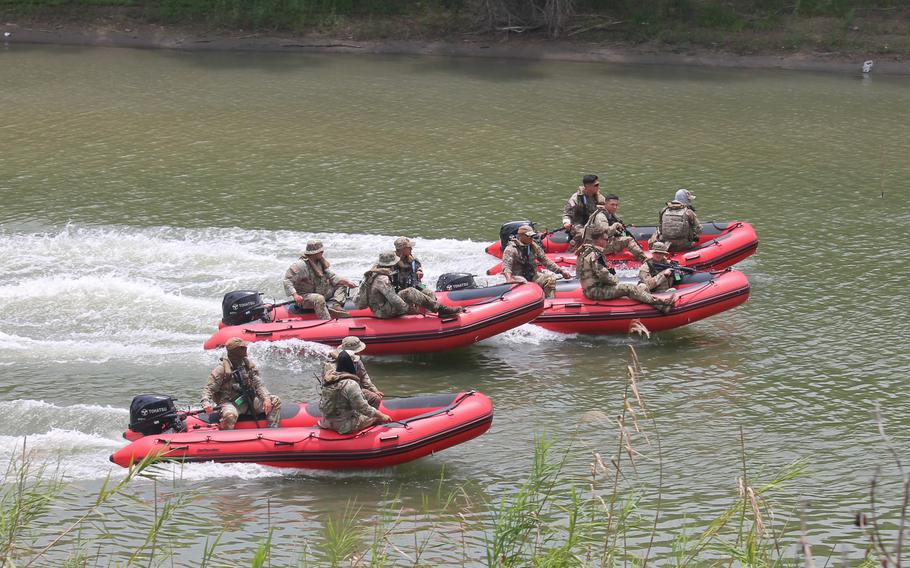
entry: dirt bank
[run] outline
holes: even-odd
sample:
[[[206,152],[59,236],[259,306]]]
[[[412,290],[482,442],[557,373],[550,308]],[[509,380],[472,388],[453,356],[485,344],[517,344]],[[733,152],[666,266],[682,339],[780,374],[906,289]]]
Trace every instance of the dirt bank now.
[[[635,45],[597,41],[551,40],[515,35],[486,38],[468,34],[454,38],[406,40],[393,39],[363,40],[314,34],[302,35],[251,33],[207,30],[131,22],[104,21],[84,23],[17,21],[8,19],[0,23],[0,30],[5,45],[37,44],[124,47],[131,48],[206,51],[321,52],[508,58],[537,60],[708,66],[713,67],[773,68],[851,73],[860,73],[864,60],[874,59],[874,74],[910,74],[910,59],[899,54],[825,52],[811,51],[741,54],[695,46]]]

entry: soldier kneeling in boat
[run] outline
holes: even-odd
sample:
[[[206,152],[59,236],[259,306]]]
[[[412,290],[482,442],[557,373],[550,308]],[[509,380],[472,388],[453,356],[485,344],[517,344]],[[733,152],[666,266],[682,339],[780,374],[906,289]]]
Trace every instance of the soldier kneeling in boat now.
[[[324,257],[324,248],[321,240],[310,240],[299,260],[292,264],[286,272],[283,283],[286,293],[294,298],[298,307],[313,309],[320,319],[327,320],[333,317],[350,317],[343,307],[348,297],[348,289],[355,287],[354,283],[338,276],[330,269],[330,264]]]
[[[687,189],[679,189],[676,193],[673,201],[667,203],[665,208],[661,211],[657,230],[649,240],[649,245],[659,241],[668,243],[670,252],[677,252],[691,248],[698,240],[702,230],[701,226],[694,209],[691,205],[696,196]]]
[[[578,251],[578,257],[577,274],[585,297],[594,300],[606,300],[623,297],[629,297],[655,307],[665,314],[671,310],[675,300],[674,296],[668,299],[660,299],[653,297],[650,293],[636,285],[625,283],[621,283],[612,268],[607,267],[606,260],[603,255],[603,248],[607,243],[606,233],[594,231],[591,235],[591,242],[582,246]]]
[[[538,271],[538,264],[554,272],[559,273],[563,278],[570,279],[572,274],[547,257],[542,248],[533,238],[537,234],[530,225],[522,225],[517,232],[517,236],[513,237],[503,252],[503,274],[507,282],[524,282],[531,281],[539,285],[544,291],[547,298],[555,298],[556,281],[553,275]]]
[[[227,357],[222,358],[220,364],[213,369],[206,385],[203,390],[201,403],[206,413],[212,413],[216,405],[221,413],[220,428],[226,430],[233,429],[240,415],[248,413],[265,414],[270,428],[278,428],[280,420],[281,401],[279,397],[270,394],[261,379],[259,369],[247,357],[247,343],[238,337],[228,339],[226,345]]]
[[[391,281],[391,275],[400,259],[394,252],[384,252],[380,254],[378,262],[366,273],[355,301],[357,308],[361,309],[369,307],[377,318],[385,319],[399,317],[404,315],[417,313],[419,307],[423,307],[442,316],[454,315],[465,311],[463,307],[448,306],[440,303],[414,288],[405,288],[397,293]]]
[[[346,434],[358,431],[375,424],[387,423],[391,420],[389,416],[370,405],[365,398],[357,377],[354,362],[347,350],[339,353],[335,369],[327,369],[323,376],[319,407],[323,415],[318,423],[319,427],[329,429],[342,434]]]
[[[667,265],[669,256],[667,243],[661,242],[656,242],[649,248],[652,254],[652,258],[642,263],[639,272],[639,286],[649,291],[658,293],[668,291],[673,291],[672,285],[673,281],[673,268],[660,268],[655,265]]]
[[[348,336],[343,339],[341,344],[329,354],[329,361],[324,365],[323,376],[327,376],[331,371],[335,370],[339,357],[342,352],[346,352],[353,362],[355,371],[352,374],[356,375],[358,383],[361,387],[363,396],[372,407],[379,408],[384,395],[375,385],[372,381],[361,358],[358,354],[366,349],[366,345],[357,336]]]

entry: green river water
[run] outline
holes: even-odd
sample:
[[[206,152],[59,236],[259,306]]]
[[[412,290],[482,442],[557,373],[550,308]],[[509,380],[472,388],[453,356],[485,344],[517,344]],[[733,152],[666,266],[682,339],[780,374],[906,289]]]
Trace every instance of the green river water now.
[[[574,435],[564,485],[588,476],[591,452],[614,453],[616,428],[580,419],[593,411],[614,415],[621,410],[628,345],[635,346],[645,370],[640,389],[656,421],[662,448],[661,516],[652,557],[665,559],[681,526],[695,533],[733,501],[742,467],[741,428],[751,475],[766,475],[798,458],[808,459],[809,472],[784,488],[779,518],[803,519],[817,555],[860,559],[863,538],[852,524],[854,511],[868,508],[869,483],[878,465],[892,483],[896,471],[871,416],[877,404],[902,456],[910,446],[908,373],[907,231],[910,226],[910,77],[895,77],[597,64],[462,59],[180,52],[11,46],[0,49],[0,466],[25,442],[41,460],[63,463],[66,508],[54,509],[41,525],[48,535],[91,503],[106,475],[124,475],[106,457],[119,446],[133,395],[158,391],[194,404],[218,354],[200,348],[219,320],[221,295],[231,289],[254,288],[281,299],[280,277],[311,237],[323,238],[336,271],[355,278],[399,235],[412,236],[431,282],[444,271],[482,272],[497,261],[483,252],[504,221],[531,218],[541,227],[558,225],[563,204],[585,173],[600,173],[604,190],[621,194],[623,215],[632,224],[651,224],[679,185],[694,191],[701,220],[746,220],[755,226],[761,241],[758,253],[738,266],[752,282],[752,298],[739,308],[652,338],[563,336],[528,325],[465,349],[437,354],[367,360],[373,378],[387,394],[400,396],[475,388],[491,396],[497,410],[492,430],[478,439],[394,469],[348,473],[286,471],[247,464],[174,467],[167,491],[191,492],[193,501],[167,527],[175,565],[197,565],[205,540],[224,528],[218,559],[246,564],[271,526],[274,564],[285,565],[322,541],[328,517],[354,501],[357,521],[368,527],[397,494],[406,519],[395,541],[405,551],[435,526],[426,565],[483,563],[483,533],[473,529],[460,536],[454,512],[479,522],[528,475],[536,439],[545,435],[563,448]],[[312,400],[318,392],[312,376],[325,349],[291,341],[251,347],[270,389],[287,400]],[[153,484],[135,481],[110,536],[82,534],[102,556],[121,562],[143,541],[150,522]],[[652,519],[658,482],[656,448],[643,448],[637,485],[645,518]],[[461,486],[471,502],[454,511],[436,498],[441,475],[443,494]],[[46,560],[51,566],[72,552],[76,535]],[[895,521],[893,482],[881,516]]]

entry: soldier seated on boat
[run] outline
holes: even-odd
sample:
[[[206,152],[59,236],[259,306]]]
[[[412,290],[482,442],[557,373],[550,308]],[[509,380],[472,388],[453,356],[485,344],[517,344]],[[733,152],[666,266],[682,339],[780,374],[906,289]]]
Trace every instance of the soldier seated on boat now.
[[[646,256],[634,236],[627,230],[625,222],[618,214],[618,210],[620,203],[619,197],[614,194],[610,194],[605,197],[605,203],[594,212],[588,220],[584,231],[583,242],[589,242],[589,234],[593,227],[597,227],[599,231],[605,233],[607,237],[607,244],[604,249],[604,254],[609,255],[620,252],[624,249],[629,250],[638,261],[644,261]]]
[[[401,237],[394,240],[395,251],[400,260],[397,264],[391,275],[391,281],[397,293],[406,288],[414,288],[421,292],[432,300],[437,300],[435,292],[426,286],[422,280],[423,276],[422,263],[412,254],[413,246],[413,241],[406,237]]]
[[[348,289],[355,287],[354,283],[338,276],[330,269],[330,264],[324,257],[324,246],[320,240],[309,240],[302,256],[286,271],[283,283],[286,293],[293,297],[297,306],[315,310],[317,317],[326,320],[336,317],[350,317],[343,307],[348,297]]]
[[[697,197],[687,189],[681,188],[676,193],[673,201],[667,203],[665,208],[661,211],[657,230],[649,240],[649,245],[659,241],[668,243],[670,252],[677,252],[690,248],[697,242],[702,231],[701,226],[691,202]]]
[[[355,301],[357,308],[361,309],[369,307],[377,318],[383,319],[418,313],[418,308],[423,307],[442,316],[454,315],[464,312],[464,308],[444,305],[412,287],[402,289],[397,293],[391,281],[391,275],[401,259],[393,252],[384,252],[380,254],[378,262],[369,270],[365,274]]]
[[[572,274],[547,257],[542,248],[533,238],[537,234],[530,225],[522,225],[518,230],[516,236],[512,238],[503,252],[503,274],[507,282],[526,282],[531,281],[539,285],[544,291],[547,298],[555,298],[556,281],[553,275],[538,271],[538,264],[554,272],[559,273],[563,278],[570,279]]]
[[[582,184],[568,200],[564,209],[564,215],[562,220],[564,229],[569,233],[570,241],[570,250],[574,250],[581,244],[584,228],[588,220],[598,207],[603,205],[605,201],[599,191],[600,183],[597,175],[585,175],[582,180]]]
[[[357,336],[348,336],[344,338],[339,346],[329,354],[329,360],[325,365],[323,371],[323,376],[335,369],[339,355],[343,352],[347,352],[353,362],[356,376],[364,397],[371,406],[375,408],[379,407],[384,395],[375,385],[372,381],[361,358],[358,354],[366,349],[366,345]]]
[[[279,427],[281,404],[280,398],[270,394],[261,379],[259,369],[247,357],[247,343],[239,338],[235,337],[228,340],[226,344],[227,355],[212,371],[208,381],[203,390],[201,403],[206,413],[212,413],[217,406],[221,414],[220,427],[225,430],[233,429],[240,415],[250,413],[265,414],[270,428]]]
[[[650,248],[652,258],[642,263],[639,270],[639,286],[651,292],[662,292],[675,290],[671,287],[673,281],[673,268],[660,268],[655,265],[667,265],[669,256],[667,243],[661,242],[655,242]]]
[[[650,304],[666,314],[671,310],[676,298],[672,296],[668,299],[659,299],[654,297],[647,291],[636,285],[620,282],[613,269],[607,266],[603,253],[603,248],[607,243],[606,233],[595,231],[591,233],[591,242],[584,245],[579,249],[578,254],[577,276],[581,284],[584,296],[593,300],[606,300],[623,297],[629,297],[644,303]]]
[[[354,362],[348,351],[342,350],[338,355],[335,369],[327,369],[323,376],[319,407],[323,415],[317,426],[345,434],[355,432],[375,424],[385,423],[391,420],[389,416],[370,405],[367,401],[358,379]]]

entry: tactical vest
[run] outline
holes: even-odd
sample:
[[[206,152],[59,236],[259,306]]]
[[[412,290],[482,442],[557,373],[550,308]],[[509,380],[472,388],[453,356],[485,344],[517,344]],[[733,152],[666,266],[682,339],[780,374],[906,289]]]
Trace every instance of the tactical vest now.
[[[665,209],[661,219],[660,233],[661,237],[670,240],[691,239],[691,233],[686,213],[687,213],[686,207],[672,208],[669,207]]]
[[[342,393],[346,381],[352,381],[357,384],[357,376],[333,371],[326,374],[326,381],[321,389],[319,406],[320,410],[326,418],[347,418],[353,416],[354,412],[349,400]]]
[[[574,212],[575,219],[585,222],[597,209],[598,202],[597,195],[589,197],[582,192],[577,194]]]
[[[519,258],[520,270],[519,275],[529,281],[533,281],[537,273],[536,260],[535,262],[537,244],[532,242],[528,245],[521,244],[517,239],[513,239],[509,245],[516,248],[519,254]]]

